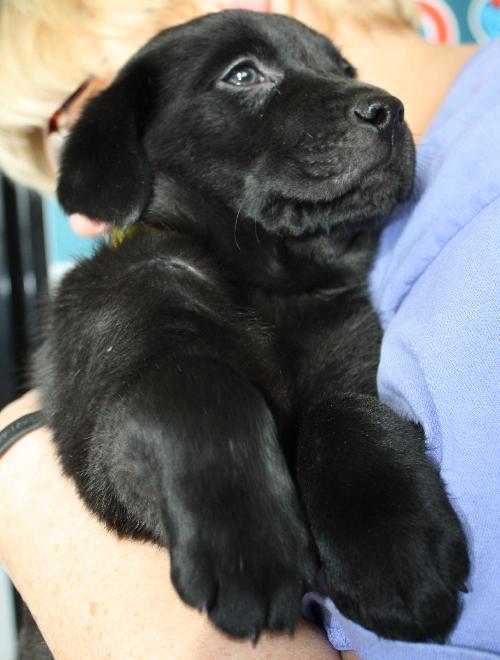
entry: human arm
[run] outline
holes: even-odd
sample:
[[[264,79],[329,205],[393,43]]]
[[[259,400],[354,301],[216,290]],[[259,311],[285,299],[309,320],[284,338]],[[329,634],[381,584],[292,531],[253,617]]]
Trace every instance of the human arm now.
[[[170,583],[168,553],[152,544],[118,538],[90,514],[79,498],[71,481],[62,475],[48,430],[42,429],[24,437],[1,458],[0,466],[0,558],[33,614],[54,655],[58,659],[100,657],[116,658],[195,659],[212,658],[286,658],[331,659],[340,657],[317,629],[305,622],[299,625],[292,639],[284,634],[263,634],[255,649],[249,642],[231,639],[218,632],[202,615],[182,603]],[[0,428],[38,407],[35,395],[30,393],[0,412]]]

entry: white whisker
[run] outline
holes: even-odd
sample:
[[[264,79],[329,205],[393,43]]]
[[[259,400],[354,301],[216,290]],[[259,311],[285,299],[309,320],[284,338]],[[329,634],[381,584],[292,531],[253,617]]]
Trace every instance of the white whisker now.
[[[237,249],[241,251],[241,248],[238,242],[237,237],[237,227],[239,215],[241,210],[241,206],[240,206],[237,212],[235,220],[233,236],[234,238],[234,242],[237,248]]]
[[[256,241],[256,242],[260,244],[261,242],[259,237],[258,236],[257,227],[257,223],[255,217],[254,220],[254,233]]]

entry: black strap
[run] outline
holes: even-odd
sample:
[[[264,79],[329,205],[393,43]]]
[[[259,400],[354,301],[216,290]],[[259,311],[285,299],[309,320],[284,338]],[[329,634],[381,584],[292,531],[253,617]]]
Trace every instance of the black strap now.
[[[25,415],[19,418],[0,431],[0,456],[10,448],[16,441],[29,432],[43,426],[43,420],[41,411],[37,411]]]

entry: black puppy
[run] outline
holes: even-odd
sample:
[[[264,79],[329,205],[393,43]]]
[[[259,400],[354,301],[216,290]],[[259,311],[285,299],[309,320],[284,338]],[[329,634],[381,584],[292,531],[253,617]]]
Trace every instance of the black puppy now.
[[[37,382],[42,389],[46,420],[53,430],[63,464],[89,506],[118,532],[170,547],[173,582],[185,602],[207,610],[210,618],[231,635],[256,637],[261,629],[293,629],[305,589],[315,587],[331,595],[343,613],[383,636],[409,640],[443,640],[456,621],[459,608],[458,594],[469,572],[465,537],[436,470],[426,456],[422,429],[398,417],[377,399],[375,379],[381,332],[366,294],[366,277],[381,220],[411,193],[414,173],[414,150],[399,101],[381,90],[356,81],[353,69],[328,40],[286,17],[231,11],[205,17],[159,34],[128,63],[107,90],[90,102],[71,134],[64,153],[58,192],[64,208],[125,227],[138,222],[144,229],[128,236],[118,248],[104,247],[66,276],[55,298],[45,344],[37,356]]]

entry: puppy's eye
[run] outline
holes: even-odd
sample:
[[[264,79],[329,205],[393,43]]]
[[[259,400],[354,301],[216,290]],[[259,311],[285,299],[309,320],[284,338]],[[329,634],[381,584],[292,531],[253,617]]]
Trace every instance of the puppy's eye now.
[[[244,87],[254,86],[264,82],[266,78],[263,73],[258,70],[254,65],[248,62],[242,62],[233,67],[222,79],[224,83],[235,86]]]

